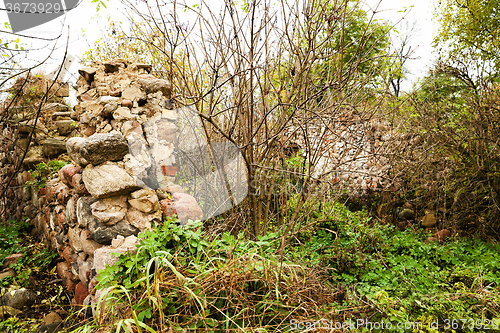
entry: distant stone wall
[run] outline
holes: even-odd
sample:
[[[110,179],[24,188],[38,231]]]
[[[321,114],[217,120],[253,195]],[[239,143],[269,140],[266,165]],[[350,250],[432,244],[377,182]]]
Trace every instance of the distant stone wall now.
[[[122,60],[109,61],[79,70],[81,77],[77,80],[78,104],[72,109],[65,105],[55,103],[45,106],[43,114],[36,125],[34,138],[29,146],[26,137],[34,127],[32,119],[4,122],[1,155],[2,180],[6,181],[15,171],[20,155],[28,148],[27,157],[11,183],[3,202],[2,219],[29,217],[33,227],[33,234],[59,252],[61,259],[57,266],[57,272],[69,291],[75,295],[74,304],[82,305],[91,303],[98,271],[117,259],[110,253],[133,251],[139,232],[150,229],[166,217],[177,214],[182,223],[203,218],[203,214],[195,199],[174,183],[176,171],[174,153],[179,133],[176,123],[178,116],[172,107],[170,82],[150,76],[151,66]],[[57,178],[49,180],[44,188],[21,186],[32,179],[28,170],[38,163],[47,162],[54,157],[72,162],[60,170]]]

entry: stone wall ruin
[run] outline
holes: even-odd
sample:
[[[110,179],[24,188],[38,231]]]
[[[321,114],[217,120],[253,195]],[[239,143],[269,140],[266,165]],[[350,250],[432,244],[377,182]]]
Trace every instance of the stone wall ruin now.
[[[203,214],[194,197],[184,192],[182,187],[175,183],[176,169],[174,151],[179,139],[178,116],[171,100],[172,88],[168,81],[158,79],[151,75],[151,66],[122,60],[116,60],[81,69],[77,85],[78,104],[73,108],[61,103],[45,104],[36,125],[30,116],[19,116],[19,110],[3,109],[10,116],[2,124],[2,142],[0,146],[1,178],[3,186],[12,178],[1,204],[3,221],[28,217],[33,227],[33,234],[59,253],[61,259],[57,265],[57,273],[72,294],[76,305],[89,305],[95,290],[97,272],[117,259],[110,253],[123,253],[134,249],[138,241],[137,233],[150,229],[165,218],[176,214],[182,223],[203,218]],[[48,181],[45,186],[26,185],[33,180],[29,171],[38,163],[46,163],[55,158],[71,162],[59,170],[57,177]],[[27,149],[26,157],[19,168],[20,158]],[[30,143],[27,137],[34,130],[33,137]],[[63,96],[68,96],[67,92],[56,90]]]

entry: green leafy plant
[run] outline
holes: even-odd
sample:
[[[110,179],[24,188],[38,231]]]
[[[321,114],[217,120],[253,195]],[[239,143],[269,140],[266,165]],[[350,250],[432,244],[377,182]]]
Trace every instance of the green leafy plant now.
[[[27,229],[30,225],[24,220],[20,221],[11,220],[4,223],[0,223],[0,266],[4,263],[6,257],[12,254],[17,253],[23,252],[26,248],[23,246],[21,244],[20,234]]]
[[[52,160],[47,163],[43,162],[35,165],[35,170],[29,170],[30,174],[33,180],[29,181],[24,184],[25,187],[34,186],[39,188],[43,188],[46,186],[47,180],[51,179],[57,176],[58,173],[61,168],[68,164],[68,162],[57,160]]]
[[[290,248],[287,254],[296,261],[305,260],[317,265],[322,265],[330,268],[332,280],[337,287],[345,286],[349,288],[349,295],[344,302],[336,305],[337,311],[346,312],[354,307],[369,304],[373,309],[373,320],[398,322],[439,320],[442,324],[445,319],[499,320],[500,314],[500,274],[497,268],[500,263],[500,245],[484,242],[477,239],[451,240],[445,244],[424,241],[430,236],[426,232],[415,230],[399,231],[391,225],[382,225],[371,222],[367,211],[351,212],[342,205],[335,203],[335,210],[328,220],[318,223],[314,232],[301,235],[301,245]]]

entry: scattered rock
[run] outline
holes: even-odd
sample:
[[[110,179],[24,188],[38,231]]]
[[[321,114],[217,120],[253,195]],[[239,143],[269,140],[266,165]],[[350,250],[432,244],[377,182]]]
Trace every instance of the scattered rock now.
[[[10,276],[11,277],[15,277],[16,275],[15,271],[14,270],[9,268],[5,270],[0,273],[0,280],[4,279],[5,278]]]
[[[428,244],[429,243],[434,242],[438,243],[439,242],[437,238],[433,237],[430,237],[426,239],[426,243]]]
[[[444,229],[437,232],[433,235],[433,238],[435,238],[441,243],[447,239],[447,238],[451,237],[451,234],[449,230],[445,229]]]
[[[53,311],[51,312],[45,316],[44,317],[42,320],[44,324],[45,325],[49,325],[55,322],[59,322],[63,320],[62,319],[60,315],[57,312]]]
[[[427,213],[424,217],[422,223],[422,225],[426,228],[430,228],[434,227],[437,223],[435,215],[432,213]]]
[[[203,219],[203,213],[197,202],[195,198],[188,194],[182,193],[173,193],[172,196],[173,209],[174,209],[181,223],[182,224],[186,224],[190,218],[192,220],[194,221]]]
[[[56,333],[62,330],[64,326],[62,321],[56,321],[54,322],[46,325],[42,325],[37,328],[37,332],[40,333]]]
[[[16,263],[18,259],[22,257],[23,255],[23,253],[19,253],[15,254],[12,254],[5,258],[4,262],[3,267],[8,267],[12,264]]]
[[[14,307],[12,308],[22,309],[23,307],[33,305],[36,300],[36,296],[34,292],[28,289],[22,288],[16,290],[10,291],[4,294],[0,299],[0,305],[5,306]]]
[[[399,212],[398,217],[403,220],[410,220],[414,218],[414,212],[413,210],[408,208],[405,208]]]
[[[23,313],[22,312],[21,310],[8,306],[0,306],[0,318],[3,319],[7,316],[18,316]]]
[[[116,131],[108,133],[95,134],[86,139],[81,146],[80,151],[81,156],[94,166],[101,164],[107,161],[117,161],[122,159],[129,151],[128,144],[122,134]]]

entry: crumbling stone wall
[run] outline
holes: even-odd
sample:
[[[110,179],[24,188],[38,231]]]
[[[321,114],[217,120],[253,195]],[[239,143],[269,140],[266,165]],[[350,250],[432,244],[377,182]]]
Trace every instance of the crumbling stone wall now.
[[[202,218],[203,214],[195,199],[174,183],[176,170],[174,152],[178,140],[177,115],[170,100],[172,91],[170,83],[150,75],[151,66],[133,63],[126,60],[116,60],[81,69],[77,85],[79,103],[72,109],[62,104],[45,105],[45,112],[36,129],[36,137],[30,147],[22,168],[11,185],[17,186],[15,195],[5,202],[12,206],[18,204],[20,208],[4,210],[2,218],[28,216],[33,226],[33,234],[58,251],[62,259],[57,265],[57,272],[69,291],[75,295],[74,304],[86,305],[92,302],[97,272],[117,259],[110,253],[123,253],[134,249],[139,232],[149,229],[167,217],[177,213],[181,223]],[[65,158],[71,162],[60,170],[57,178],[48,181],[44,188],[19,186],[30,180],[30,174],[26,171],[36,163],[45,162],[54,157]],[[12,138],[17,143],[23,139],[23,126],[29,126],[29,119],[26,123],[18,122],[14,130],[4,125],[4,137],[11,139],[3,141],[2,164],[3,177],[14,171],[13,163],[20,152],[10,153]]]

